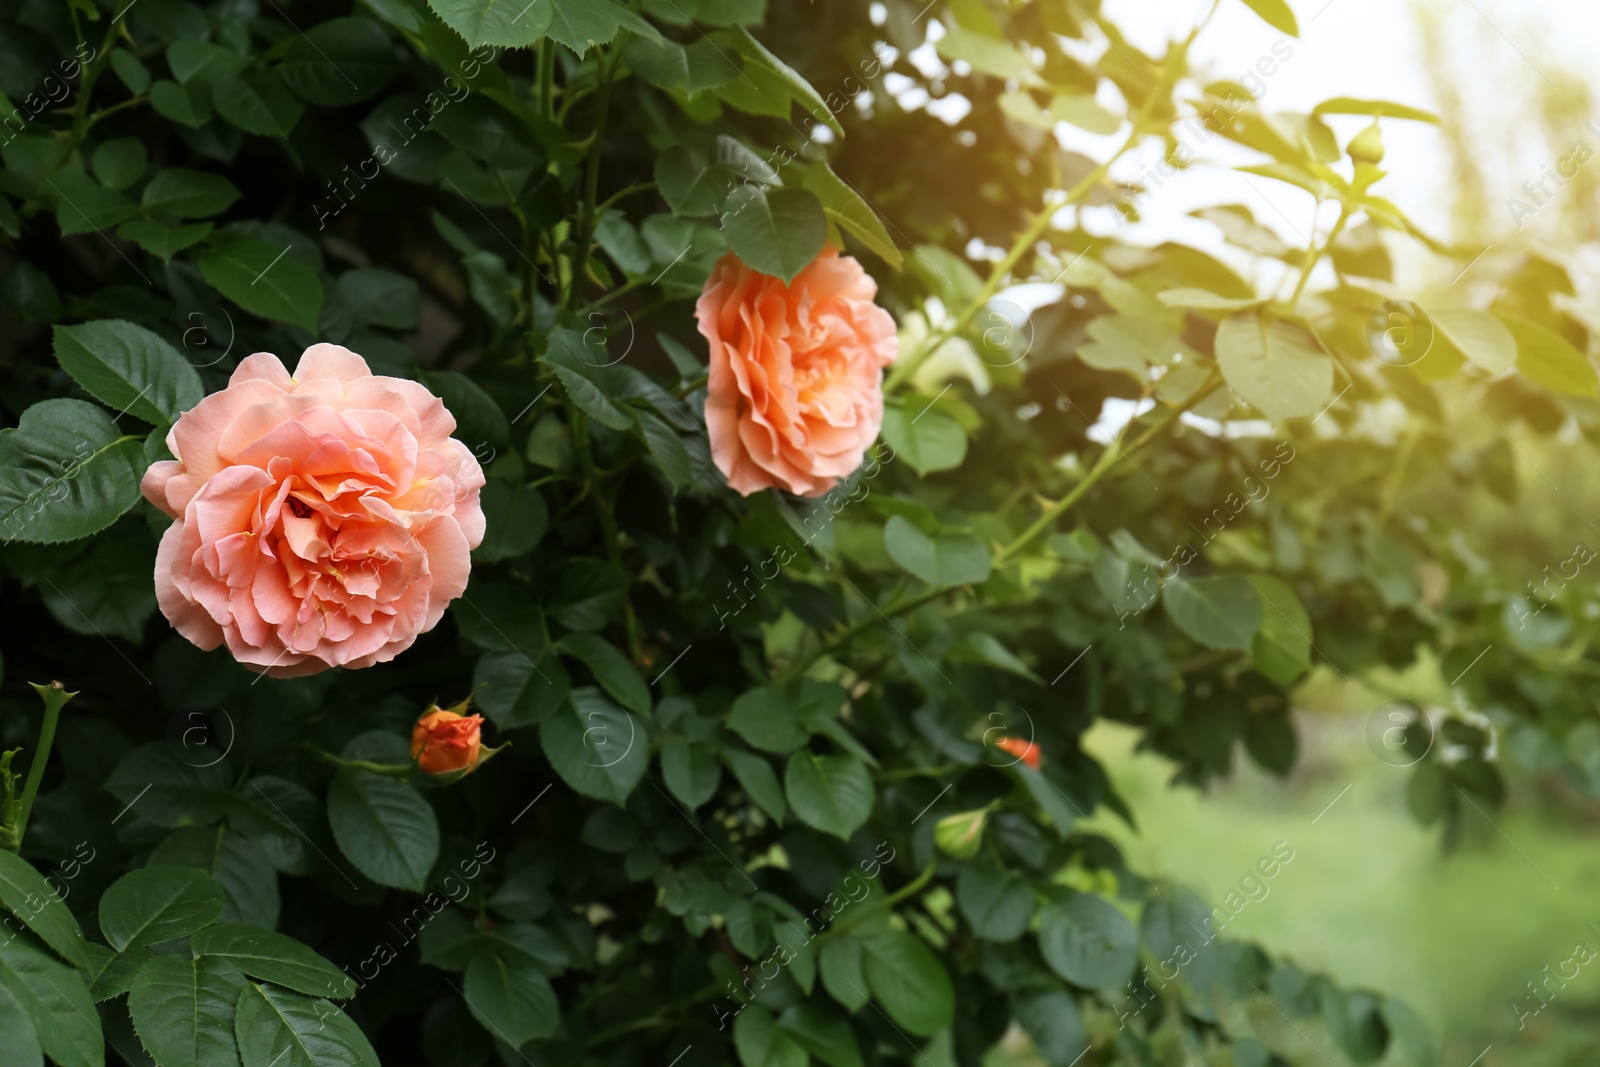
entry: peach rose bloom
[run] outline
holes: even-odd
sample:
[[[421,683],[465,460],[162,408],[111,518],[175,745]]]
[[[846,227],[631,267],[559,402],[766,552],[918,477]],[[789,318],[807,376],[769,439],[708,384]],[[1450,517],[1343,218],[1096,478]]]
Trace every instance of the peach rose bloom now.
[[[857,469],[880,430],[883,412],[881,369],[895,360],[899,348],[893,318],[873,302],[878,288],[856,260],[828,247],[787,286],[779,279],[755,271],[730,252],[716,264],[696,308],[699,330],[709,343],[709,385],[705,413],[714,460],[732,488],[745,496],[773,486],[807,498],[820,496]]]
[[[485,520],[478,499],[485,476],[468,448],[450,436],[457,425],[441,401],[418,382],[372,374],[363,358],[340,346],[319,343],[305,350],[292,378],[276,356],[259,352],[242,361],[227,386],[182,415],[166,437],[176,460],[152,463],[141,484],[145,497],[175,519],[157,549],[155,583],[160,610],[180,633],[203,650],[225,643],[238,662],[276,677],[308,675],[332,666],[364,667],[392,659],[439,622],[448,603],[465,591],[470,569],[469,552],[483,539]]]
[[[421,771],[428,774],[441,774],[475,767],[479,759],[483,718],[479,715],[463,716],[458,713],[435,707],[420,717],[414,727],[411,743],[411,754]]]

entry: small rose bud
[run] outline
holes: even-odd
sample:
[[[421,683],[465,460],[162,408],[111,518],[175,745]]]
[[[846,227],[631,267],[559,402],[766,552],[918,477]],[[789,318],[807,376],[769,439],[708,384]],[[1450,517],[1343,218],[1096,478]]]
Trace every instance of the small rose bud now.
[[[1040,767],[1042,751],[1037,744],[1014,737],[1004,737],[997,743],[996,747],[1014,756],[1031,768],[1037,771]]]
[[[969,859],[976,855],[981,845],[983,832],[989,807],[951,815],[939,820],[935,827],[934,838],[938,847],[947,854],[958,859]]]
[[[434,706],[420,717],[414,727],[411,743],[411,755],[421,772],[432,775],[469,772],[481,762],[481,727],[484,719],[479,715],[464,716],[453,710],[442,709]]]
[[[1354,137],[1347,146],[1347,153],[1351,159],[1359,163],[1364,162],[1376,165],[1382,162],[1384,155],[1384,148],[1379,124],[1375,121]]]

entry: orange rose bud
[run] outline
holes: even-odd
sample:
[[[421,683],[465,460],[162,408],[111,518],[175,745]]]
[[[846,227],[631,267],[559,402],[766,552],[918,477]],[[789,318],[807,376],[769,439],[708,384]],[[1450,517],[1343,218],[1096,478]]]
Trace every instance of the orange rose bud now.
[[[998,742],[996,747],[1014,756],[1034,770],[1040,769],[1042,751],[1037,744],[1014,737],[1004,737]]]
[[[479,763],[483,717],[479,715],[464,716],[455,712],[434,707],[420,717],[414,727],[411,744],[411,754],[421,771],[428,774],[440,774],[469,771]]]

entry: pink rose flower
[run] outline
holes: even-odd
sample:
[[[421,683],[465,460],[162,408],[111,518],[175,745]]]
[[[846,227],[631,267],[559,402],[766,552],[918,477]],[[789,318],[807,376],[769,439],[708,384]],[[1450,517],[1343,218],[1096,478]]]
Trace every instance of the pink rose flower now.
[[[416,381],[373,375],[362,357],[340,346],[319,343],[305,350],[292,378],[276,356],[259,352],[242,361],[224,388],[182,415],[166,437],[176,460],[153,463],[141,483],[145,497],[176,520],[161,538],[154,579],[161,612],[184,637],[207,651],[225,642],[237,661],[276,677],[308,675],[332,666],[363,667],[390,660],[438,623],[448,603],[465,591],[470,569],[469,551],[480,543],[486,527],[478,496],[485,477],[469,448],[450,436],[457,425],[441,401]]]
[[[894,319],[874,302],[877,287],[856,260],[828,247],[787,286],[781,280],[755,271],[730,252],[717,263],[697,304],[698,328],[709,344],[709,384],[705,414],[715,462],[732,488],[745,496],[773,486],[806,497],[820,496],[858,468],[879,432],[883,413],[881,370],[898,356]]]

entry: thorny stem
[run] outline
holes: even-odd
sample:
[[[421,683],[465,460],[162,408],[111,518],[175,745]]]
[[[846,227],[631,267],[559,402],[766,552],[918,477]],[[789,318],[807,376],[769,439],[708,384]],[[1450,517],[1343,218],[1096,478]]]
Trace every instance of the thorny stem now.
[[[45,768],[52,748],[61,710],[77,693],[66,691],[61,681],[53,681],[48,686],[29,683],[44,701],[45,710],[37,747],[30,761],[29,772],[14,823],[7,828],[5,845],[12,850],[20,852],[31,811],[42,781]]]
[[[846,933],[863,922],[922,891],[931,879],[936,870],[937,860],[933,858],[913,881],[869,907],[854,913],[835,923],[810,942],[814,946],[836,935]]]
[[[1323,256],[1329,251],[1346,226],[1351,214],[1350,205],[1343,204],[1337,221],[1326,240],[1319,246],[1313,237],[1303,258],[1300,276],[1288,302],[1291,309],[1295,306],[1304,290],[1314,269]],[[1319,209],[1323,201],[1318,200]]]
[[[573,308],[581,295],[585,279],[589,254],[601,208],[598,202],[598,190],[600,166],[616,60],[608,65],[606,55],[601,55],[597,60],[598,96],[585,177],[584,211],[566,302],[568,309]]]
[[[313,746],[306,746],[307,750],[324,762],[341,769],[357,770],[385,777],[404,779],[413,777],[418,769],[412,764],[383,764],[371,761],[339,757]]]

